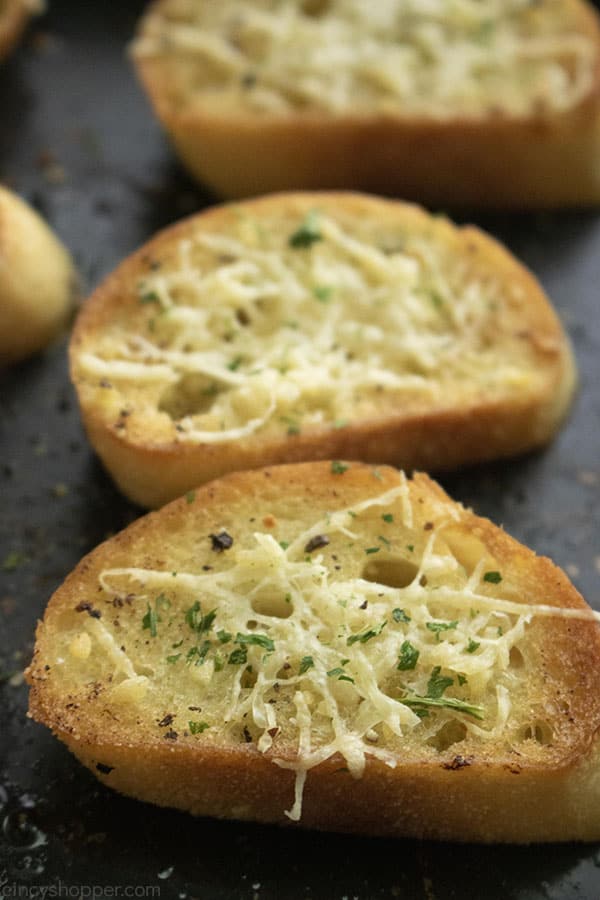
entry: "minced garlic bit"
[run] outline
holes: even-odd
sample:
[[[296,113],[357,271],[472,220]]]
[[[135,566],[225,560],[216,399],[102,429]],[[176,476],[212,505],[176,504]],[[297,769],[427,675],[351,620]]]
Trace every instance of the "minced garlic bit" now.
[[[228,115],[232,106],[256,113],[282,115],[299,110],[324,110],[335,113],[390,112],[410,117],[427,115],[439,119],[485,113],[523,115],[541,110],[561,110],[575,104],[593,85],[597,49],[570,5],[562,0],[366,0],[236,0],[216,3],[174,0],[163,4],[148,20],[133,50],[141,56],[158,56],[172,61],[173,82],[169,87],[179,106],[195,106],[200,97],[203,107]]]

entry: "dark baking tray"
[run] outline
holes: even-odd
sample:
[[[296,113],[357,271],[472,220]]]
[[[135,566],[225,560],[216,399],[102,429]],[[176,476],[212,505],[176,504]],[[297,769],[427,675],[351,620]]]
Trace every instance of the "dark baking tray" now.
[[[0,896],[126,896],[211,900],[215,898],[411,898],[504,898],[530,899],[600,898],[600,846],[482,847],[367,839],[197,819],[116,796],[95,781],[44,728],[26,719],[27,692],[18,675],[30,656],[35,625],[49,596],[83,554],[141,513],[121,498],[97,463],[82,434],[67,374],[64,341],[31,361],[0,374]],[[124,257],[160,227],[213,201],[189,182],[176,163],[137,86],[124,52],[142,3],[53,0],[49,14],[34,24],[18,54],[0,70],[0,177],[31,200],[50,221],[75,254],[87,290]],[[550,214],[470,216],[507,243],[538,275],[552,297],[572,337],[581,371],[581,389],[569,422],[550,449],[513,462],[472,469],[442,480],[450,493],[506,527],[508,531],[564,566],[592,605],[599,607],[600,402],[596,386],[600,370],[600,214],[591,211]]]

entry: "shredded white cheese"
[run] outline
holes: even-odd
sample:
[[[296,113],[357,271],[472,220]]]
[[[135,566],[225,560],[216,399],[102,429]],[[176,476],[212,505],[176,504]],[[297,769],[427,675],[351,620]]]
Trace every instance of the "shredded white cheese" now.
[[[218,113],[228,114],[233,105],[261,115],[324,110],[334,114],[386,112],[442,118],[504,112],[523,116],[541,108],[559,110],[575,104],[591,87],[596,63],[596,48],[569,4],[559,0],[394,0],[234,0],[217,2],[171,0],[150,15],[133,49],[137,55],[165,58],[172,69],[170,90],[179,105],[192,107],[199,102]]]
[[[467,733],[490,741],[504,733],[511,711],[510,651],[521,642],[534,615],[597,621],[600,616],[589,610],[559,608],[504,599],[491,589],[500,573],[485,573],[483,562],[470,575],[461,566],[444,542],[444,532],[456,522],[452,515],[435,527],[419,560],[410,560],[415,548],[393,545],[394,526],[389,524],[389,538],[376,538],[374,547],[352,544],[358,557],[412,561],[414,575],[402,588],[362,577],[340,577],[331,563],[326,565],[321,547],[358,541],[367,516],[369,534],[384,530],[385,515],[405,537],[412,532],[413,514],[404,477],[398,486],[345,509],[334,511],[282,546],[270,533],[256,532],[249,544],[227,550],[229,565],[216,572],[162,571],[137,567],[108,568],[101,573],[100,586],[109,596],[127,598],[140,615],[155,606],[156,620],[144,624],[146,644],[166,632],[167,661],[148,681],[172,682],[174,692],[191,691],[210,725],[251,728],[259,752],[268,753],[276,765],[296,772],[294,802],[287,815],[296,822],[301,816],[303,790],[308,770],[338,754],[353,777],[360,778],[369,755],[395,767],[397,755],[386,747],[420,728],[423,742],[435,738],[444,722],[457,719]],[[136,686],[144,666],[142,645],[131,646],[127,657],[102,623],[92,618],[86,625],[125,682]],[[168,635],[185,635],[175,643]]]
[[[344,224],[318,210],[282,229],[281,222],[251,218],[242,212],[228,234],[201,233],[179,244],[175,260],[150,270],[139,284],[135,310],[125,310],[121,324],[118,314],[80,350],[76,364],[83,378],[98,385],[110,383],[130,418],[120,424],[126,429],[137,414],[152,423],[151,434],[194,444],[226,442],[254,434],[295,435],[310,428],[339,427],[401,409],[405,411],[439,407],[459,392],[466,406],[485,394],[488,399],[535,387],[537,372],[531,365],[525,341],[512,340],[511,353],[507,353],[497,313],[513,288],[471,268],[430,235],[383,234],[379,243],[361,234],[360,224]]]

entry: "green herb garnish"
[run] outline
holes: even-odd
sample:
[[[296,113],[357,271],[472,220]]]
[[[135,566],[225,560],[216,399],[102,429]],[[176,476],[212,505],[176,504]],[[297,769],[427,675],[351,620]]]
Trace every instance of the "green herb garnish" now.
[[[427,711],[427,707],[446,708],[467,714],[479,720],[483,719],[483,709],[456,698],[447,698],[442,695],[455,682],[451,677],[441,675],[441,666],[435,666],[431,673],[427,688],[427,694],[423,696],[416,695],[402,698],[401,702],[413,709],[417,714],[422,716]]]
[[[204,615],[202,613],[200,601],[195,601],[192,607],[187,610],[185,614],[185,620],[189,627],[198,634],[206,632],[211,628],[216,616],[216,608]]]
[[[323,303],[325,303],[329,301],[333,292],[333,288],[330,286],[315,286],[313,289],[313,293],[316,299]]]
[[[416,666],[420,653],[407,639],[401,646],[397,670],[404,671],[413,670]]]
[[[161,304],[160,297],[156,291],[153,290],[142,293],[139,297],[139,303],[144,304],[156,303]]]
[[[404,610],[399,608],[395,608],[392,612],[392,617],[395,622],[399,623],[401,622],[405,623],[409,623],[411,620],[410,616],[408,616]]]
[[[387,523],[392,523],[394,522],[394,518],[393,514],[389,513],[381,515],[381,519]]]
[[[458,625],[458,620],[451,622],[426,622],[426,628],[432,632],[436,634],[436,638],[439,642],[440,637],[440,633],[446,631],[455,629]]]
[[[483,577],[483,581],[486,582],[496,584],[500,583],[502,580],[502,576],[500,572],[496,571],[487,571]]]
[[[228,658],[228,664],[238,665],[241,664],[245,664],[247,661],[247,647],[243,646],[237,648],[232,651]]]
[[[314,667],[314,661],[312,656],[306,656],[301,659],[299,670],[299,675],[305,674],[310,668]]]
[[[471,637],[466,648],[465,647],[465,652],[473,654],[480,646],[480,642],[474,641]]]
[[[179,654],[171,655],[166,657],[166,662],[169,664],[173,664],[177,662],[180,658],[182,654],[180,652]]]
[[[157,637],[157,626],[161,619],[158,612],[159,606],[169,606],[170,604],[167,598],[161,593],[155,600],[154,608],[153,609],[148,601],[147,606],[147,610],[142,620],[142,624],[143,630],[150,630],[151,637]]]
[[[267,635],[261,634],[242,634],[238,633],[235,639],[235,643],[243,645],[256,645],[262,647],[268,651],[273,652],[275,648],[273,641]]]
[[[196,496],[196,492],[193,490],[186,492],[185,497],[187,504],[192,504],[194,501]]]
[[[340,461],[334,460],[331,464],[331,471],[333,474],[340,475],[344,473],[348,470],[349,466]]]
[[[469,715],[479,720],[483,720],[484,716],[482,707],[469,704],[461,700],[454,698],[435,698],[414,696],[402,698],[401,702],[409,707],[422,718],[427,711],[424,707],[446,708]]]
[[[310,211],[298,229],[289,237],[289,245],[294,248],[310,248],[316,242],[323,240],[323,236],[320,230],[318,214],[314,211]]]
[[[203,721],[201,722],[193,721],[189,721],[188,724],[189,730],[192,735],[199,734],[209,728],[208,723]]]
[[[373,638],[379,636],[387,624],[387,620],[385,620],[374,628],[365,631],[361,633],[352,635],[348,637],[346,642],[349,647],[356,643],[366,643]]]
[[[365,549],[365,554],[368,555],[374,554],[379,552],[382,549],[379,547],[371,547]]]
[[[330,670],[326,673],[328,677],[336,677],[340,681],[346,681],[354,684],[354,679],[346,674],[345,670],[341,667],[337,667]]]
[[[349,638],[345,641],[350,648],[354,644],[365,644],[373,638],[379,636],[387,624],[387,618],[380,625],[376,625],[375,628],[369,628],[365,631],[361,631],[360,634],[351,634]]]

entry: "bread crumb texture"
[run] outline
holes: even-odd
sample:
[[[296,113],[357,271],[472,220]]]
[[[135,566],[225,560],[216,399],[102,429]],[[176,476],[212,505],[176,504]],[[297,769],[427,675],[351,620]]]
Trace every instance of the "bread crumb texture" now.
[[[478,827],[480,839],[560,839],[600,832],[596,814],[573,825],[560,778],[588,755],[600,720],[600,640],[593,614],[559,570],[451,500],[423,474],[410,481],[396,470],[332,461],[236,474],[203,488],[142,519],[88,556],[52,599],[38,633],[34,660],[28,671],[33,716],[49,725],[92,769],[110,768],[107,783],[140,797],[202,813],[374,831],[444,835],[444,812],[437,823],[423,822],[413,808],[438,791],[465,791],[465,803],[447,814],[459,840]],[[548,822],[510,823],[510,804],[546,802],[556,811]],[[382,808],[355,810],[346,796],[365,781],[371,791],[373,778],[387,798]],[[519,799],[511,784],[519,775],[529,793]],[[322,807],[318,791],[324,789],[334,808]],[[272,784],[273,798],[257,802]],[[402,806],[407,792],[412,796],[404,817]],[[236,797],[238,781],[250,794]],[[485,803],[479,793],[482,782],[489,792]],[[481,821],[496,811],[499,823]],[[264,528],[266,515],[276,523]]]
[[[589,18],[578,3],[561,0],[492,0],[377,0],[258,0],[209,3],[198,0],[166,0],[153,6],[142,24],[133,52],[140,58],[161,58],[164,63],[165,90],[170,106],[182,114],[193,111],[200,98],[204,108],[222,116],[241,109],[259,115],[286,115],[304,111],[399,114],[408,118],[423,116],[441,120],[453,117],[478,117],[483,113],[524,116],[543,111],[559,111],[577,104],[590,90],[597,74],[598,46],[589,30]]]
[[[416,420],[455,413],[474,419],[483,408],[491,415],[484,450],[475,438],[428,457],[428,445],[435,445],[436,433],[404,438],[398,442],[400,464],[421,465],[455,463],[456,448],[463,447],[462,456],[506,453],[494,443],[494,432],[508,432],[506,409],[528,404],[527,421],[507,442],[509,452],[545,441],[557,426],[570,399],[574,377],[567,340],[545,296],[533,278],[497,244],[474,228],[460,228],[411,206],[354,194],[289,194],[213,209],[166,231],[118,269],[88,302],[75,330],[71,348],[72,372],[85,419],[111,433],[121,444],[155,447],[205,448],[207,465],[246,469],[264,461],[324,457],[323,434],[331,441],[353,440],[364,423]],[[374,454],[363,439],[363,446],[328,450],[328,454]],[[241,466],[239,454],[251,448],[255,456]]]

